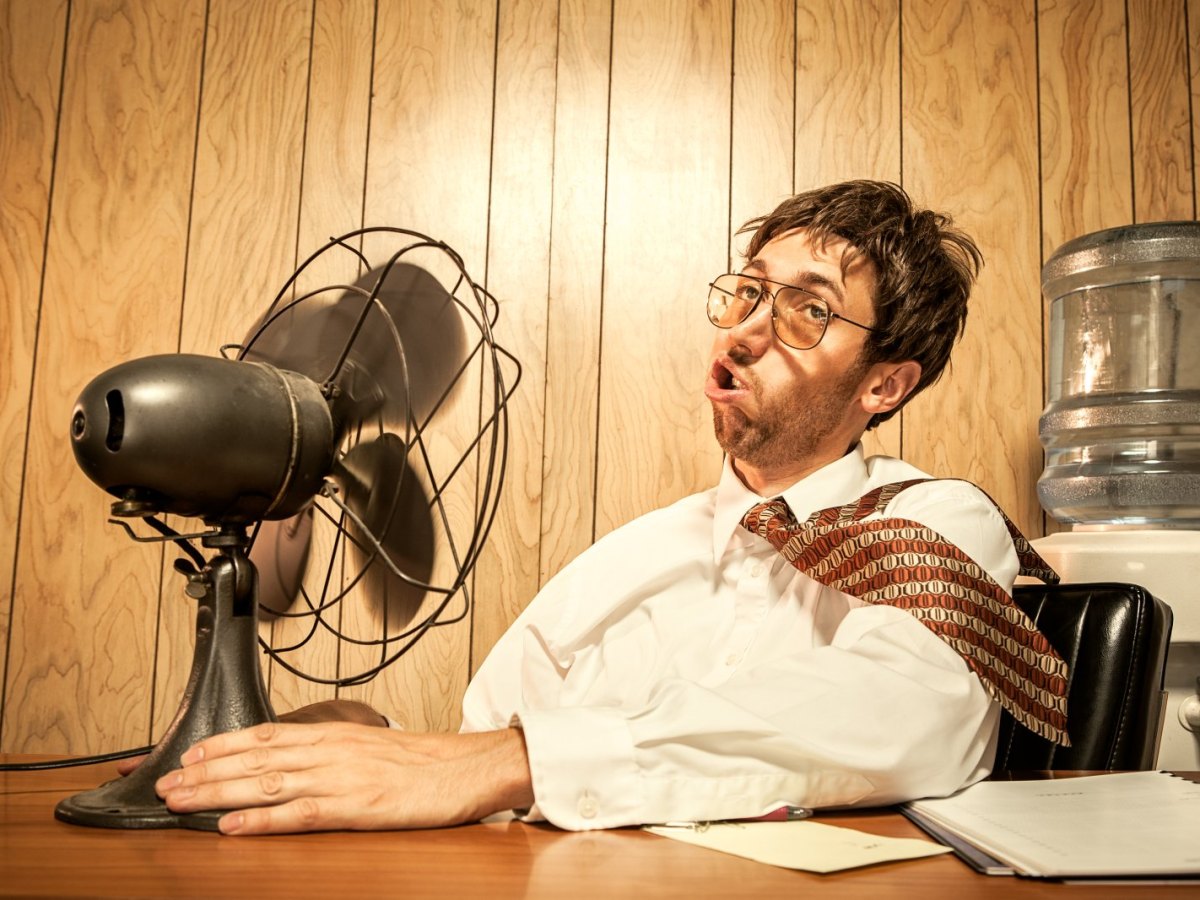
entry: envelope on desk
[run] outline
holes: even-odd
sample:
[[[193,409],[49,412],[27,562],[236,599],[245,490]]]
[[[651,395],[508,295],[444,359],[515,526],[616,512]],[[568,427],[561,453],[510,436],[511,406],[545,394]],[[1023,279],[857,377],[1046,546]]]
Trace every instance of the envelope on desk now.
[[[949,848],[924,840],[887,838],[845,828],[808,821],[752,822],[700,824],[694,826],[647,826],[645,830],[672,839],[781,867],[824,873],[889,861],[912,859],[949,852]]]

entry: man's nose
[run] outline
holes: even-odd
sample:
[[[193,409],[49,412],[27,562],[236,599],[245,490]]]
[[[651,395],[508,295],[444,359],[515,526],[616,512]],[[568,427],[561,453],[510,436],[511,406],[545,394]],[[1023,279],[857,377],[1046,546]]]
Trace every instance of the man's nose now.
[[[764,354],[774,339],[772,319],[772,303],[770,297],[763,297],[761,301],[746,319],[729,329],[729,337],[733,343],[743,346],[756,357]]]

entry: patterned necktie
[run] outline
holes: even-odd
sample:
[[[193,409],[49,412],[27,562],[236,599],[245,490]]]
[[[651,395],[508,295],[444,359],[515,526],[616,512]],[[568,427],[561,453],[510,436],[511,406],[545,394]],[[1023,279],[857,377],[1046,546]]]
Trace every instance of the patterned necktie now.
[[[1018,722],[1043,738],[1069,747],[1066,729],[1066,665],[1033,623],[986,571],[938,533],[914,520],[886,518],[863,521],[871,512],[882,512],[895,494],[925,479],[887,484],[844,506],[818,511],[799,524],[782,498],[755,505],[743,518],[742,526],[768,540],[788,562],[818,582],[873,604],[885,604],[906,610],[956,650],[989,691]],[[1002,511],[1020,562],[1020,573],[1054,584],[1059,579]]]

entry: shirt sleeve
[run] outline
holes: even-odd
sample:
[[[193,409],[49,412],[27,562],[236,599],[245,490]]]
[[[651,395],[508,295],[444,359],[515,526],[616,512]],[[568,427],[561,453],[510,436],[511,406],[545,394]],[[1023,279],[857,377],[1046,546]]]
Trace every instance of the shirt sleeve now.
[[[528,813],[573,831],[675,820],[708,820],[761,815],[782,805],[820,808],[885,805],[919,797],[946,795],[986,775],[994,757],[999,708],[956,652],[909,614],[888,606],[863,606],[846,613],[829,645],[756,663],[750,659],[719,685],[664,678],[640,706],[569,707],[557,705],[554,691],[562,676],[552,655],[537,650],[562,615],[567,571],[546,588],[492,652],[470,689],[463,707],[466,731],[520,725],[524,730],[537,806]],[[978,491],[966,484],[940,482],[902,492],[888,512],[922,522],[953,541],[1010,591],[1017,564],[1003,521]]]

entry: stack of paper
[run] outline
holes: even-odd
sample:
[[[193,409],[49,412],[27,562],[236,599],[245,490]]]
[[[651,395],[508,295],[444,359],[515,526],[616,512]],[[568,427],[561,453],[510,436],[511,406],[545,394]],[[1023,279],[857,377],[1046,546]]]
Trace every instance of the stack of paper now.
[[[1099,877],[1200,875],[1200,785],[1160,772],[1140,772],[1038,781],[996,781],[979,783],[949,798],[907,803],[905,814],[934,835],[945,840],[978,869],[998,873],[1010,869],[1024,875],[1048,877]]]

